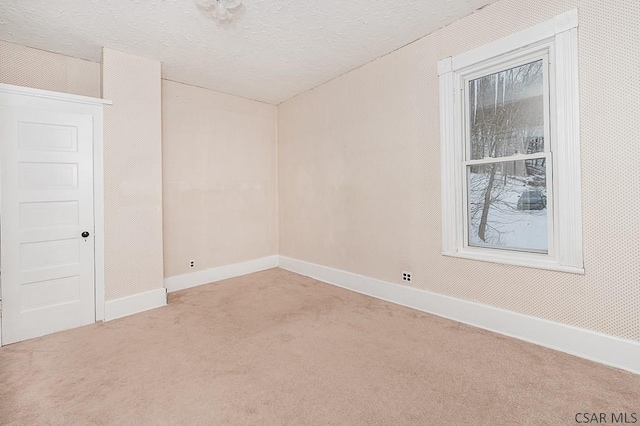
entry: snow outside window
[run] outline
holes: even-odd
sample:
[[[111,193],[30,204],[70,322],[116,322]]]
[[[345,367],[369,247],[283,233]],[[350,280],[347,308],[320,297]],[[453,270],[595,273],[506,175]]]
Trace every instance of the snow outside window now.
[[[480,260],[583,273],[580,186],[577,59],[577,12],[570,11],[547,22],[461,55],[439,62],[441,118],[443,233],[443,254]]]

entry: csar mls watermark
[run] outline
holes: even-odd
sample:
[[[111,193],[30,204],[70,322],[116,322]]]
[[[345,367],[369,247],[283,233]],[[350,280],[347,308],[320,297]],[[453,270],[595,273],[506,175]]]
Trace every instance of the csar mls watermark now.
[[[609,413],[599,412],[600,413],[592,412],[578,412],[574,418],[576,423],[583,424],[634,424],[638,422],[638,414],[634,412],[630,413],[624,412],[615,413],[613,412]]]

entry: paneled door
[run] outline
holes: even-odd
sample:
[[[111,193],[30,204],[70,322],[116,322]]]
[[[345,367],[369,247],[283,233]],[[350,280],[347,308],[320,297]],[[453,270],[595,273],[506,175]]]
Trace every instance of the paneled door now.
[[[93,116],[86,114],[0,105],[0,154],[2,257],[2,343],[7,344],[95,322],[93,180]]]

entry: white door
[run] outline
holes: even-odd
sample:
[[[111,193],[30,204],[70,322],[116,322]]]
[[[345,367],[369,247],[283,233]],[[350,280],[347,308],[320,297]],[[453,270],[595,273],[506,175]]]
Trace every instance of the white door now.
[[[91,115],[14,107],[0,107],[0,163],[1,227],[2,343],[6,344],[95,322],[93,179],[93,123]]]

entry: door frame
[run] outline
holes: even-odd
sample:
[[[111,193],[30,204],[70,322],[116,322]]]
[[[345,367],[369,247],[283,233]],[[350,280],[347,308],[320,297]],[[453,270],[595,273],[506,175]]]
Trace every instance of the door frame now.
[[[0,84],[0,107],[17,107],[60,111],[74,113],[84,113],[93,117],[93,178],[94,248],[95,322],[104,321],[105,317],[105,274],[104,261],[105,257],[104,244],[104,167],[103,106],[113,104],[108,100],[19,86],[4,84]],[[2,346],[2,318],[0,314],[0,346]],[[2,203],[1,185],[0,187],[0,208]]]

